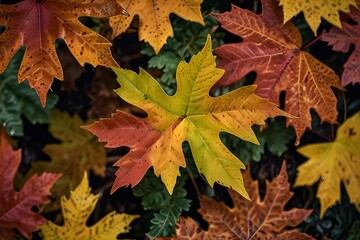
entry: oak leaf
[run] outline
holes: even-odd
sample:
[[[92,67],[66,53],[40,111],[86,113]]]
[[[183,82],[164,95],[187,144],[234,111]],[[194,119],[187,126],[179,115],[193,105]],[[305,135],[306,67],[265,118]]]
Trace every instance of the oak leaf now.
[[[351,8],[350,16],[357,24],[350,24],[346,22],[342,22],[343,26],[343,29],[333,28],[328,33],[324,33],[321,39],[329,44],[333,46],[333,50],[338,51],[345,52],[349,52],[351,44],[355,44],[355,48],[344,65],[344,70],[342,74],[342,86],[345,86],[351,83],[354,84],[360,82],[360,10],[353,8]]]
[[[147,118],[141,118],[119,111],[113,114],[111,118],[104,118],[85,128],[99,137],[99,141],[107,142],[106,147],[113,148],[121,146],[129,146],[131,151],[114,165],[121,168],[116,172],[117,177],[112,188],[112,192],[122,186],[137,185],[149,168],[153,166],[155,174],[160,177],[171,194],[177,178],[180,174],[179,167],[185,167],[186,165],[182,149],[182,142],[188,141],[197,167],[212,187],[215,181],[222,185],[232,188],[247,198],[240,171],[244,166],[241,161],[237,158],[224,146],[219,137],[219,132],[228,132],[243,139],[258,144],[255,134],[251,128],[253,124],[263,125],[266,118],[280,115],[289,116],[284,112],[278,109],[276,105],[254,94],[255,86],[249,86],[238,89],[218,97],[211,97],[209,93],[210,89],[223,74],[223,70],[216,68],[215,58],[212,54],[212,47],[210,34],[203,49],[196,55],[192,57],[189,63],[180,62],[176,72],[177,82],[177,92],[172,96],[167,95],[155,79],[141,69],[139,74],[127,70],[115,69],[121,87],[115,92],[126,101],[144,110],[147,114]]]
[[[336,204],[340,199],[341,182],[343,183],[348,194],[351,202],[355,204],[358,210],[360,209],[360,173],[356,170],[360,168],[360,129],[359,125],[360,117],[360,111],[353,116],[345,121],[338,129],[336,138],[334,142],[311,144],[298,148],[297,151],[310,159],[298,167],[298,176],[294,186],[311,185],[321,179],[317,193],[321,205],[320,214],[321,218],[327,209]]]
[[[131,221],[138,217],[137,215],[119,214],[114,211],[108,214],[94,225],[89,228],[86,224],[87,220],[95,208],[96,204],[98,201],[99,195],[92,195],[87,176],[86,171],[81,182],[74,191],[71,191],[69,199],[64,196],[61,199],[62,212],[64,220],[64,225],[61,226],[57,225],[50,221],[45,224],[41,227],[41,232],[45,240],[65,240],[88,239],[116,239],[117,235],[121,233],[125,233],[129,231],[129,225]]]
[[[284,16],[283,21],[285,23],[295,16],[302,12],[303,12],[306,21],[316,36],[317,34],[317,30],[321,22],[321,18],[323,18],[330,23],[335,26],[341,29],[342,28],[339,11],[350,13],[350,6],[357,6],[356,0],[312,0],[308,1],[296,0],[279,0],[279,5],[283,7]]]
[[[116,0],[97,0],[93,1],[83,0],[76,1],[56,0],[25,0],[18,3],[9,5],[0,5],[0,24],[6,27],[5,31],[0,35],[0,57],[1,61],[0,66],[0,73],[3,72],[14,55],[22,46],[26,46],[26,50],[18,74],[18,81],[21,82],[28,79],[31,88],[35,88],[43,105],[46,103],[46,95],[51,86],[54,77],[62,81],[63,77],[63,72],[55,50],[55,41],[59,38],[63,39],[79,63],[83,66],[86,61],[94,66],[100,65],[107,66],[118,66],[111,54],[110,48],[111,44],[108,40],[84,26],[78,19],[80,16],[88,16],[100,18],[113,16],[122,13],[123,9],[117,4]]]
[[[13,233],[13,229],[17,229],[22,235],[28,238],[31,236],[31,232],[37,231],[42,224],[47,220],[41,216],[42,207],[40,207],[48,202],[48,197],[50,194],[50,189],[56,181],[60,178],[61,174],[44,173],[39,176],[35,175],[30,178],[19,191],[14,191],[14,178],[21,161],[21,150],[14,151],[8,141],[3,130],[0,129],[0,211],[0,239],[12,239]],[[38,211],[33,211],[34,207],[38,207]]]
[[[81,173],[91,170],[97,175],[103,177],[105,176],[105,169],[107,161],[106,150],[103,143],[99,143],[92,134],[80,128],[81,125],[90,124],[93,120],[89,120],[85,122],[76,114],[71,118],[67,113],[54,110],[51,115],[49,132],[56,138],[62,141],[61,143],[48,144],[43,149],[44,152],[51,157],[51,162],[43,161],[33,162],[31,170],[28,172],[35,172],[40,173],[45,171],[49,172],[62,173],[62,176],[52,190],[54,197],[59,200],[62,195],[68,196],[69,192],[75,188],[81,181]],[[46,207],[46,211],[55,210],[60,208],[58,201],[54,201]]]
[[[112,37],[114,38],[124,32],[130,25],[135,15],[139,15],[139,39],[149,43],[154,48],[156,55],[165,43],[168,37],[173,37],[173,30],[170,21],[169,14],[174,13],[185,20],[199,23],[205,25],[200,9],[200,5],[204,0],[116,0],[120,5],[124,7],[127,12],[129,12],[130,16],[121,15],[110,17],[110,25],[113,29],[113,33]]]
[[[300,232],[294,228],[308,217],[312,211],[303,209],[293,208],[289,210],[284,210],[285,205],[289,201],[293,194],[290,190],[290,186],[286,170],[286,164],[284,161],[279,175],[270,182],[266,181],[266,193],[262,200],[260,196],[258,188],[258,182],[253,180],[251,177],[249,169],[244,173],[244,183],[247,190],[252,201],[248,201],[237,194],[237,193],[229,189],[229,193],[232,199],[234,207],[231,208],[224,204],[208,197],[202,196],[200,200],[200,207],[199,212],[202,216],[209,224],[208,231],[201,230],[196,223],[189,218],[182,218],[178,224],[176,239],[313,239],[312,237]]]
[[[314,109],[322,120],[332,124],[336,123],[337,115],[337,99],[330,87],[342,89],[339,78],[334,71],[307,52],[301,49],[302,41],[300,33],[296,27],[290,22],[283,25],[278,21],[282,14],[278,10],[274,0],[262,0],[262,14],[258,15],[250,11],[233,6],[231,12],[220,14],[214,14],[215,18],[221,22],[223,28],[241,37],[243,42],[224,45],[216,49],[215,53],[219,56],[218,65],[227,71],[217,85],[228,85],[239,80],[254,70],[258,74],[255,82],[258,86],[256,92],[259,96],[268,98],[279,105],[280,94],[285,90],[285,111],[299,118],[287,119],[287,126],[292,126],[295,130],[298,143],[306,128],[311,128],[311,118],[310,109]]]

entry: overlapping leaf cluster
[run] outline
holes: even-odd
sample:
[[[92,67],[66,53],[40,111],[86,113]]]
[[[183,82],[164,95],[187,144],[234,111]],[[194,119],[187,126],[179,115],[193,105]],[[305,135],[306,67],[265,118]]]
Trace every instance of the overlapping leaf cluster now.
[[[197,168],[211,186],[216,182],[222,185],[232,188],[244,196],[248,197],[245,189],[240,171],[244,166],[222,143],[219,138],[219,132],[228,132],[240,138],[258,144],[255,134],[251,128],[252,124],[263,125],[266,118],[283,115],[289,116],[280,110],[272,103],[253,94],[256,86],[247,86],[218,97],[212,97],[208,94],[211,88],[221,76],[223,71],[216,68],[215,59],[211,52],[212,48],[211,40],[209,36],[203,50],[191,58],[190,63],[180,62],[177,71],[177,92],[172,96],[167,95],[153,78],[141,69],[139,75],[131,71],[115,69],[121,88],[116,90],[119,96],[131,104],[143,109],[147,114],[147,118],[139,118],[118,110],[112,117],[103,119],[85,128],[98,136],[100,141],[107,142],[106,147],[130,146],[130,151],[124,158],[119,160],[115,165],[120,167],[112,191],[117,190],[120,186],[137,185],[148,169],[152,166],[156,175],[160,177],[171,194],[176,182],[176,178],[180,175],[179,167],[186,167],[185,159],[182,153],[182,143],[186,141],[189,143]]]

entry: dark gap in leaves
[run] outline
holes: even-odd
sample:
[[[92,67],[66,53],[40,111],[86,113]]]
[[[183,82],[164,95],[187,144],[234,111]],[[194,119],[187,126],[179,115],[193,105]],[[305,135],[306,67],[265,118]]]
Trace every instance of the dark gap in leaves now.
[[[24,0],[1,0],[0,3],[5,5],[6,3],[6,5],[9,4],[15,4],[20,2]]]
[[[282,91],[280,94],[279,99],[280,106],[277,106],[281,109],[284,110],[285,108],[285,107],[286,91]]]
[[[145,43],[138,41],[138,33],[128,28],[126,34],[122,34],[113,40],[113,56],[122,68],[132,70],[138,73],[140,67],[146,70],[148,58],[143,56],[140,52],[144,47]]]
[[[348,18],[348,20],[346,22],[351,25],[357,25],[360,24],[351,18]]]
[[[345,96],[347,104],[347,117],[349,117],[353,115],[357,112],[360,111],[360,100],[359,96],[360,88],[360,84],[354,84],[356,85],[350,84],[345,87],[346,90],[345,95]]]
[[[279,174],[283,160],[276,157],[270,153],[263,155],[262,161],[258,162],[252,161],[250,166],[251,174],[252,179],[257,180],[258,180],[259,192],[260,198],[262,201],[264,197],[266,192],[266,180],[270,181]]]
[[[302,143],[306,142],[307,144],[312,143],[316,142],[314,141],[316,140],[320,142],[332,140],[331,137],[331,129],[332,127],[330,123],[324,122],[321,123],[321,120],[315,110],[311,109],[310,111],[312,120],[312,128],[307,130],[305,133],[307,132],[311,132],[313,134],[314,138],[310,139],[308,140],[310,141],[303,141],[304,135],[302,138],[300,142],[301,143]],[[336,132],[334,128],[334,138]],[[315,137],[316,135],[318,138]]]
[[[332,207],[327,210],[322,218],[319,217],[320,205],[318,199],[315,199],[310,207],[314,209],[312,214],[305,220],[305,222],[299,225],[300,230],[304,232],[312,235],[318,239],[325,236],[330,239],[357,239],[360,235],[360,230],[359,226],[360,222],[360,213],[355,209],[354,205],[349,203],[349,199],[344,188],[343,183],[341,186],[341,204],[337,203],[336,205]]]
[[[81,91],[71,92],[67,92],[61,91],[61,81],[55,81],[52,85],[52,89],[59,97],[58,104],[57,102],[56,107],[62,112],[66,111],[72,116],[77,113],[83,120],[87,118],[87,112],[90,106],[90,101],[89,97],[86,92],[90,85],[92,79],[94,75],[94,70],[92,66],[88,64],[85,64],[85,70],[81,77],[76,81],[76,85],[77,89],[81,89]]]
[[[45,145],[53,143],[59,143],[60,141],[55,138],[49,133],[47,124],[33,124],[29,122],[26,118],[23,118],[24,128],[24,137],[19,139],[18,147],[22,149],[22,163],[18,169],[24,174],[28,171],[30,167],[32,162],[39,161],[50,161],[50,157],[42,151]]]
[[[221,28],[221,24],[220,27],[218,31],[220,31],[224,33],[226,33],[223,39],[224,43],[225,44],[234,43],[238,44],[236,43],[240,43],[242,42],[242,38],[239,36],[225,30],[226,29]]]
[[[234,207],[233,201],[232,200],[228,192],[228,188],[227,188],[223,186],[218,184],[219,183],[215,183],[213,188],[216,195],[212,196],[216,201],[220,202],[220,201],[224,202],[227,206],[232,207],[230,208]]]
[[[81,23],[92,30],[96,32],[99,32],[100,28],[99,24],[100,20],[96,18],[92,17],[85,16],[81,16],[78,18]]]

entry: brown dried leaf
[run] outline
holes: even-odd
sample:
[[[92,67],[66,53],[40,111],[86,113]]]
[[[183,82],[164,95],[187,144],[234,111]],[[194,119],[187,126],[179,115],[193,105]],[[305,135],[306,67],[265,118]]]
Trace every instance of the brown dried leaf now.
[[[272,182],[266,182],[266,193],[263,199],[260,198],[258,187],[258,182],[251,178],[249,168],[244,175],[244,182],[247,190],[252,201],[247,200],[232,190],[228,190],[234,204],[233,209],[223,203],[216,202],[215,200],[204,196],[200,201],[200,207],[199,211],[205,220],[209,223],[209,227],[207,231],[200,231],[197,225],[193,222],[191,223],[189,219],[182,218],[178,226],[176,239],[311,239],[313,238],[293,228],[303,221],[310,215],[311,210],[300,209],[294,208],[288,211],[284,210],[285,204],[289,201],[293,194],[290,190],[290,186],[286,170],[286,163],[284,162],[278,176],[274,178]]]

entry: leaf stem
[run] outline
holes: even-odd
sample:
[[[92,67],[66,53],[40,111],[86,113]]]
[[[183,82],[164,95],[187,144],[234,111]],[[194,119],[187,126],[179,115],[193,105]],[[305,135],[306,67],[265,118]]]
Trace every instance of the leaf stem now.
[[[302,46],[302,50],[306,50],[304,49],[308,48],[316,42],[321,39],[322,35],[321,33],[320,35],[313,40],[309,43],[303,47]]]
[[[325,136],[325,135],[315,131],[311,129],[308,129],[308,131],[324,139],[329,142],[331,142],[334,140],[329,137]]]
[[[116,156],[111,156],[107,157],[107,162],[110,163],[114,163],[120,159],[120,158],[124,156],[125,155],[120,155]]]
[[[102,196],[107,189],[108,189],[109,187],[110,189],[113,184],[113,182],[111,181],[108,182],[98,188],[93,190],[93,193],[97,195],[101,194],[100,195]]]
[[[193,175],[189,169],[190,168],[186,168],[186,170],[193,185],[195,190],[198,197],[202,196],[201,195],[195,180],[193,176]]]
[[[347,107],[345,93],[346,92],[342,91],[344,110],[342,111],[344,111],[343,115],[344,113],[343,122],[345,122],[347,118]]]

